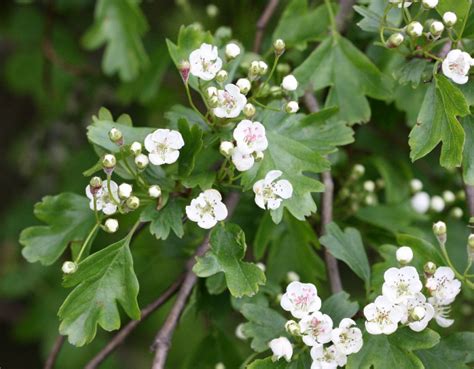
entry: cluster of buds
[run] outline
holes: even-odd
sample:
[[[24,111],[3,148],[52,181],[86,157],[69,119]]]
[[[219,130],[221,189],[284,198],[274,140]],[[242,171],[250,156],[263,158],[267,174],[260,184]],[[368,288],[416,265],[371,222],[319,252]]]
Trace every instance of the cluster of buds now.
[[[268,69],[268,65],[263,61],[252,61],[249,68],[248,73],[248,78],[252,81],[253,81],[259,78],[267,73]]]

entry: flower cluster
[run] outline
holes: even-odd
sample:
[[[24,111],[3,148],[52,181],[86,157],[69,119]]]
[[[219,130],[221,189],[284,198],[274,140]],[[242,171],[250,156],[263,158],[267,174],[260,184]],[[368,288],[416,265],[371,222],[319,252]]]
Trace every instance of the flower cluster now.
[[[381,334],[389,335],[395,332],[400,324],[405,325],[414,331],[419,332],[425,329],[433,317],[440,326],[447,327],[452,324],[453,320],[448,319],[449,306],[460,291],[461,283],[456,279],[453,271],[448,267],[440,267],[436,269],[433,263],[428,263],[425,269],[426,281],[425,286],[430,296],[428,300],[422,292],[423,284],[416,269],[412,266],[404,266],[400,268],[392,267],[385,271],[382,289],[382,294],[364,308],[364,313],[366,320],[365,325],[368,333],[376,335]],[[401,264],[410,263],[414,253],[405,245],[397,251],[397,258]]]
[[[286,330],[292,335],[301,337],[304,344],[309,347],[312,360],[312,369],[334,369],[345,365],[347,361],[347,356],[357,352],[361,349],[363,344],[362,333],[353,320],[348,318],[343,318],[338,327],[333,327],[333,322],[330,316],[321,312],[321,301],[313,284],[294,281],[287,286],[286,293],[282,296],[280,304],[283,309],[290,312],[293,317],[299,319],[299,322],[291,320],[286,323]],[[269,346],[273,353],[273,360],[284,358],[288,361],[292,360],[293,346],[286,337],[280,337],[270,341]]]

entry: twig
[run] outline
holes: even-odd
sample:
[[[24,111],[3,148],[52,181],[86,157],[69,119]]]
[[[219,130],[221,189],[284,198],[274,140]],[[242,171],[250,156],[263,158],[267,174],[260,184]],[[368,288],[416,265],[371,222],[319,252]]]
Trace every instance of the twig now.
[[[340,5],[338,14],[336,16],[336,22],[337,28],[340,33],[344,33],[348,24],[348,20],[351,18],[353,11],[353,5],[355,4],[355,0],[340,0]]]
[[[332,221],[333,215],[333,206],[334,184],[330,171],[322,172],[322,178],[325,189],[322,195],[321,208],[321,233],[323,236],[326,232],[326,226]],[[325,248],[325,261],[328,269],[328,273],[330,282],[331,290],[334,294],[342,290],[342,284],[337,261],[331,253]],[[318,103],[314,95],[308,89],[304,95],[305,104],[310,112],[316,112],[319,110]]]
[[[183,281],[183,276],[181,276],[171,284],[165,292],[141,311],[141,316],[139,320],[132,320],[117,333],[114,336],[106,346],[89,361],[85,367],[85,369],[96,369],[117,347],[121,345],[137,326],[161,306],[164,304],[177,292]]]
[[[257,28],[254,41],[253,52],[257,53],[260,51],[261,45],[263,38],[264,32],[267,25],[278,5],[279,0],[269,0],[266,7],[257,22],[256,27]]]
[[[204,255],[209,248],[209,232],[206,237],[195,253],[193,257],[188,261],[184,280],[178,293],[177,298],[164,324],[156,336],[151,348],[155,353],[152,369],[164,369],[165,364],[170,346],[172,337],[177,325],[179,319],[184,309],[187,300],[197,280],[197,277],[192,270],[195,263],[195,257]],[[232,192],[228,196],[225,202],[228,212],[228,217],[231,217],[241,196],[237,192]]]
[[[56,340],[50,353],[45,363],[44,368],[45,369],[54,369],[55,365],[57,359],[61,349],[65,341],[65,336],[59,335]]]
[[[467,205],[470,217],[474,217],[474,186],[466,184],[465,185],[465,189]]]

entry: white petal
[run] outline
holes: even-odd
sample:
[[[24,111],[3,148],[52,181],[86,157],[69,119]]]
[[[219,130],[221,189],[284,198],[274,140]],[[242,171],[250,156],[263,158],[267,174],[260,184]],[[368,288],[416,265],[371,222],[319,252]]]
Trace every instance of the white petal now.
[[[162,165],[166,163],[165,160],[165,158],[163,156],[153,152],[148,155],[149,161],[154,165]]]
[[[265,177],[265,183],[268,184],[272,183],[275,179],[279,178],[282,174],[283,173],[279,170],[272,170],[268,172]]]
[[[274,193],[284,199],[288,199],[292,196],[293,190],[293,188],[290,182],[286,180],[279,180],[276,184],[274,189]]]
[[[466,84],[470,78],[466,75],[452,74],[451,78],[453,82],[454,82],[457,84]]]
[[[224,220],[228,215],[228,211],[225,205],[221,202],[214,206],[214,211],[217,222],[218,221]]]
[[[199,222],[198,220],[198,226],[204,229],[209,229],[216,225],[217,224],[217,220],[209,214],[204,214],[204,215]]]
[[[379,335],[383,333],[381,327],[376,323],[367,321],[366,320],[365,325],[367,332],[373,335]]]
[[[255,201],[256,205],[265,210],[266,209],[265,204],[265,200],[263,196],[255,194]]]
[[[102,209],[103,213],[107,215],[111,215],[115,213],[117,210],[117,206],[115,204],[111,203],[107,203]]]
[[[283,199],[268,199],[267,204],[268,209],[273,210],[278,209],[280,207],[282,200]]]
[[[168,137],[168,141],[167,141],[170,147],[177,150],[183,147],[184,145],[185,144],[181,134],[180,133],[180,132],[172,130],[171,132],[170,130]]]
[[[148,152],[152,152],[156,150],[156,143],[153,139],[153,134],[151,133],[147,135],[144,141],[144,145],[146,149]]]
[[[177,150],[172,150],[165,153],[165,163],[167,164],[171,164],[177,161],[180,154],[181,153]]]

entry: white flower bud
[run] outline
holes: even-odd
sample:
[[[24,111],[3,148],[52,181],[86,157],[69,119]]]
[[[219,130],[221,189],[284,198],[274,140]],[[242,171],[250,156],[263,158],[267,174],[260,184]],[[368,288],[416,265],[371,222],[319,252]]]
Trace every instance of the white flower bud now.
[[[232,154],[234,150],[235,146],[232,142],[228,141],[222,141],[220,144],[219,150],[222,155],[226,157],[230,157]]]
[[[190,65],[189,61],[185,60],[184,60],[180,62],[178,66],[178,69],[182,78],[183,82],[186,83],[188,82],[190,69]]]
[[[258,152],[254,152],[253,155],[256,162],[258,162],[264,159],[264,152],[262,151],[256,151]]]
[[[290,101],[286,104],[285,109],[285,111],[290,114],[296,113],[299,109],[299,105],[298,102],[294,101]]]
[[[407,25],[407,34],[412,37],[416,38],[421,36],[423,33],[423,27],[421,23],[416,21],[414,21]]]
[[[226,369],[225,365],[221,362],[220,362],[216,364],[214,368],[215,369]]]
[[[160,186],[156,185],[153,185],[148,188],[148,192],[149,196],[153,198],[157,198],[161,196],[161,190]]]
[[[132,192],[132,187],[131,185],[126,183],[123,183],[119,185],[118,192],[119,196],[121,199],[125,199],[129,198]]]
[[[298,85],[298,83],[295,77],[291,74],[289,74],[283,78],[281,86],[282,86],[282,88],[288,91],[294,91],[297,89]]]
[[[431,198],[430,205],[431,209],[436,212],[438,212],[438,213],[443,211],[445,207],[445,202],[442,197],[438,196],[434,196]]]
[[[106,169],[111,169],[115,167],[116,163],[116,159],[114,155],[112,154],[105,154],[102,160],[102,166]]]
[[[248,103],[244,106],[243,111],[244,115],[248,118],[250,118],[254,116],[256,112],[256,109],[254,105],[250,103]]]
[[[423,319],[424,318],[426,314],[426,310],[424,307],[420,306],[416,306],[413,310],[410,315],[411,320],[415,321],[419,321]]]
[[[411,199],[411,205],[414,210],[418,213],[423,214],[427,212],[430,206],[430,198],[427,192],[417,192]]]
[[[301,334],[301,329],[299,325],[296,321],[292,320],[290,320],[285,323],[285,329],[290,335],[295,336],[300,336]]]
[[[452,191],[447,190],[442,193],[442,196],[444,200],[447,204],[451,204],[452,203],[456,200],[456,196],[455,195]]]
[[[452,27],[457,21],[457,17],[455,13],[453,12],[448,12],[450,11],[443,13],[443,20],[444,24],[448,27]]]
[[[415,193],[421,191],[423,188],[423,184],[421,180],[415,178],[410,181],[410,187],[412,192]]]
[[[430,9],[431,9],[435,8],[438,4],[438,0],[422,0],[422,4],[425,8]]]
[[[399,46],[403,43],[404,39],[404,38],[403,34],[399,33],[395,33],[391,35],[387,41],[387,47],[391,48],[395,48]]]
[[[277,361],[281,358],[285,358],[285,360],[289,363],[293,354],[293,349],[292,345],[289,340],[285,337],[280,337],[275,339],[274,339],[269,342],[269,346],[272,351],[273,355],[272,359],[273,361]]]
[[[138,208],[140,204],[140,202],[139,198],[135,196],[132,196],[127,199],[126,204],[129,209],[134,210]]]
[[[259,61],[258,64],[259,70],[259,74],[261,75],[265,75],[267,73],[268,69],[268,65],[263,61]]]
[[[474,234],[470,234],[468,238],[468,243],[469,247],[474,248]]]
[[[106,220],[104,224],[104,230],[109,233],[115,233],[118,229],[119,228],[119,224],[117,220],[112,218],[110,218]]]
[[[233,59],[237,57],[240,53],[241,51],[239,46],[235,43],[230,43],[226,45],[225,50],[225,54],[228,59]]]
[[[260,262],[256,263],[256,265],[260,270],[264,272],[266,271],[266,267],[265,264],[264,264]]]
[[[436,236],[442,236],[446,235],[447,231],[447,227],[445,223],[441,221],[439,221],[433,224],[433,231]]]
[[[285,46],[285,42],[281,39],[277,39],[273,42],[273,46],[276,54],[278,55],[282,55],[285,50],[286,44]]]
[[[206,93],[208,98],[210,98],[217,97],[218,93],[217,87],[211,86],[207,88]]]
[[[454,218],[458,219],[462,218],[464,214],[463,210],[459,207],[455,207],[451,210],[451,214]]]
[[[207,15],[211,18],[215,18],[218,14],[219,12],[219,8],[214,4],[209,4],[208,6],[207,4],[206,11]]]
[[[365,167],[361,164],[355,164],[353,168],[352,173],[355,178],[359,178],[365,174]]]
[[[290,283],[296,281],[300,281],[300,277],[297,273],[293,271],[289,271],[287,274],[286,278],[289,284]]]
[[[235,334],[236,337],[242,340],[247,340],[248,337],[244,334],[243,328],[244,324],[242,323],[236,327]]]
[[[135,157],[135,162],[136,166],[140,169],[143,169],[147,167],[149,163],[149,160],[147,156],[143,154],[140,154]]]
[[[436,271],[437,267],[433,262],[429,261],[424,265],[423,269],[426,275],[429,276],[433,275]]]
[[[407,264],[411,262],[413,258],[413,252],[411,248],[407,246],[403,246],[399,248],[398,248],[396,252],[396,257],[397,261],[401,264]]]
[[[260,68],[259,66],[259,62],[257,61],[252,61],[250,64],[249,71],[249,75],[253,77],[255,77],[259,75]]]
[[[217,82],[222,83],[226,81],[228,77],[228,75],[227,71],[223,70],[221,70],[217,73],[216,78]]]
[[[114,127],[114,128],[111,129],[108,134],[109,138],[112,142],[119,144],[117,145],[122,145],[123,143],[123,136],[121,131]]]
[[[364,203],[369,206],[372,206],[376,204],[377,203],[377,199],[376,195],[371,193],[372,194],[367,195],[364,199]]]
[[[374,192],[375,188],[375,183],[372,181],[370,180],[368,180],[364,182],[363,185],[364,190],[368,192]]]
[[[236,84],[239,88],[241,93],[245,95],[250,91],[251,87],[251,82],[246,78],[241,78],[237,80]]]
[[[63,273],[68,274],[72,274],[76,272],[78,268],[78,266],[75,262],[69,261],[67,261],[63,263],[62,268],[61,268]]]
[[[438,21],[433,21],[430,26],[430,31],[433,36],[437,36],[441,35],[445,28],[442,22]]]
[[[132,143],[130,147],[130,151],[132,152],[134,156],[141,154],[142,148],[142,144],[139,142],[136,141]]]

